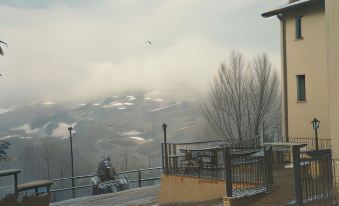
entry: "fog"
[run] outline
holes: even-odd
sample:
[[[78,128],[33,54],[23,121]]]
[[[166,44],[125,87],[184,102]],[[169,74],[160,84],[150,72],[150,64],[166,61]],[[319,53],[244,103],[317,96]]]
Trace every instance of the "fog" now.
[[[214,0],[210,1],[200,0],[170,0],[166,1],[154,0],[142,0],[82,1],[52,1],[41,3],[37,1],[22,1],[14,0],[0,2],[0,40],[7,42],[9,47],[4,47],[5,56],[0,57],[0,71],[3,75],[0,79],[0,105],[22,104],[33,101],[80,101],[130,90],[161,91],[169,96],[179,96],[183,98],[194,95],[204,95],[208,89],[209,83],[216,72],[221,61],[234,49],[243,52],[249,57],[262,52],[268,53],[275,67],[279,69],[280,65],[279,46],[279,23],[277,19],[262,19],[260,13],[279,5],[282,1],[242,0]]]

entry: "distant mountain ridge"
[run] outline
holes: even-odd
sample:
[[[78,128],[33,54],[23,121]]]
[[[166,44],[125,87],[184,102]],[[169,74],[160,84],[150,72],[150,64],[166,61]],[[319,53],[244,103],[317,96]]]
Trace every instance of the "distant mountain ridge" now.
[[[0,113],[0,140],[3,139],[12,143],[9,153],[17,162],[12,164],[20,165],[19,161],[23,161],[22,152],[31,144],[43,146],[43,139],[53,139],[68,150],[69,144],[67,127],[72,126],[75,132],[73,139],[74,149],[76,153],[75,157],[77,161],[88,162],[90,168],[94,171],[97,163],[103,156],[111,156],[115,165],[120,164],[126,156],[133,159],[126,163],[122,163],[127,167],[137,166],[131,162],[132,160],[139,164],[145,165],[149,164],[159,166],[161,162],[161,158],[160,154],[161,150],[160,145],[163,140],[163,133],[161,128],[162,122],[168,124],[168,141],[181,141],[185,142],[193,140],[198,133],[199,125],[203,120],[200,110],[200,103],[194,100],[186,101],[168,101],[165,97],[157,96],[149,96],[142,94],[135,95],[131,92],[123,95],[116,95],[98,99],[84,103],[74,104],[61,104],[50,102],[41,102],[22,106]],[[7,163],[8,167],[13,163]]]

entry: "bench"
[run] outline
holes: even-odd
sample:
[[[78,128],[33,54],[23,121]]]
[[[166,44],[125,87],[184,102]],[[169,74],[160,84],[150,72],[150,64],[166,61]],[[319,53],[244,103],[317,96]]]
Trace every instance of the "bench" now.
[[[3,199],[0,199],[0,205],[3,206],[12,206],[17,205],[34,206],[38,205],[41,206],[48,206],[50,201],[50,188],[53,183],[52,181],[48,180],[42,180],[34,181],[18,185],[17,178],[18,173],[20,173],[20,170],[16,169],[12,169],[10,170],[6,170],[0,171],[0,177],[9,176],[14,176],[14,193],[6,195]],[[19,199],[18,200],[19,194],[19,192],[24,192],[28,191],[34,189],[34,194],[29,195],[25,194],[22,199],[22,203],[19,197]],[[46,188],[46,191],[42,192],[39,193],[39,188]]]

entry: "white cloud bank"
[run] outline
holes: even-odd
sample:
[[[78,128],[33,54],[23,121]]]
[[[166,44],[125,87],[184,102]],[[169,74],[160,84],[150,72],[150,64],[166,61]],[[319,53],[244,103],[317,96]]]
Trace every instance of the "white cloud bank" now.
[[[191,92],[191,88],[203,92],[207,90],[209,81],[216,71],[219,64],[232,49],[243,51],[251,55],[263,51],[269,52],[275,65],[279,68],[278,31],[269,31],[279,29],[277,21],[267,23],[260,18],[260,10],[255,8],[260,0],[236,0],[232,1],[216,0],[211,1],[197,0],[170,0],[166,1],[152,0],[113,0],[111,1],[98,1],[98,4],[71,6],[65,3],[55,3],[43,8],[0,6],[0,23],[1,39],[9,44],[9,48],[5,48],[5,56],[0,58],[0,71],[5,76],[0,79],[0,93],[2,97],[0,103],[37,100],[46,101],[65,101],[104,95],[126,90],[140,89],[149,90],[170,90],[174,87],[180,87],[180,93]],[[258,29],[245,28],[252,24],[257,25]],[[264,4],[268,8],[279,3]],[[267,39],[266,44],[262,44],[261,39]],[[153,45],[147,44],[148,39]],[[252,40],[259,39],[259,43]],[[254,20],[251,15],[255,16]]]

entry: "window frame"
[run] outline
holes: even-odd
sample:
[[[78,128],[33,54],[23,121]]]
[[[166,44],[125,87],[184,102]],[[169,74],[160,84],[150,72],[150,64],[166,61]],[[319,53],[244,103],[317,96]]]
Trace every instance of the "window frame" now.
[[[304,74],[298,74],[297,76],[296,74],[297,97],[297,102],[306,102],[307,100],[306,83],[306,75]],[[303,82],[301,81],[303,78]]]
[[[295,36],[296,40],[300,40],[304,39],[302,33],[302,20],[303,16],[299,15],[300,16],[296,16],[295,19]]]

